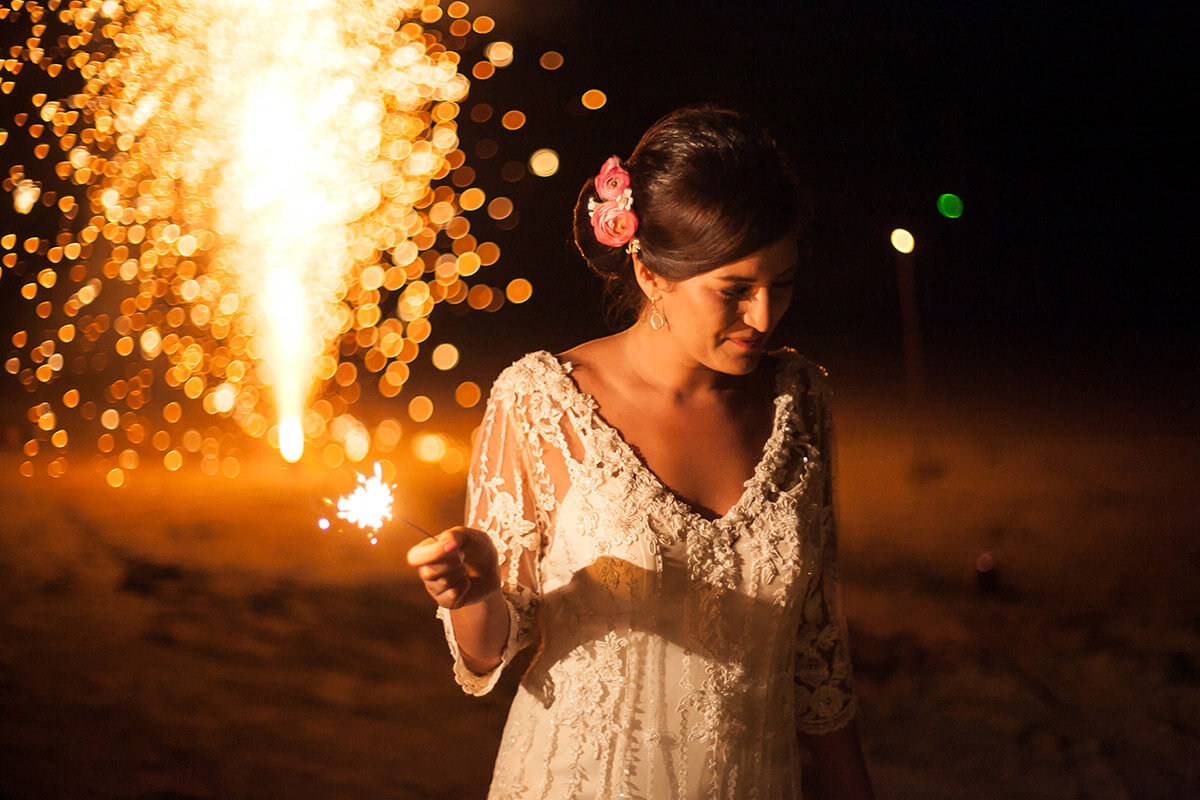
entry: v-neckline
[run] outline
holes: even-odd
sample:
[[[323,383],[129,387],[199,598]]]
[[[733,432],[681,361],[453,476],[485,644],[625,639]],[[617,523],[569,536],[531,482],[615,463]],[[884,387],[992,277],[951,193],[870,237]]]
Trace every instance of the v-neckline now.
[[[751,473],[743,483],[744,490],[739,497],[722,515],[711,516],[715,511],[689,501],[668,485],[645,461],[619,430],[604,417],[594,396],[580,388],[571,373],[576,365],[546,351],[541,351],[554,366],[563,383],[565,391],[582,401],[588,410],[595,431],[603,435],[619,449],[624,460],[646,476],[659,492],[685,514],[706,524],[719,525],[738,518],[743,508],[751,503],[755,495],[760,492],[765,475],[778,460],[778,454],[784,442],[793,401],[794,386],[782,387],[781,382],[785,376],[786,365],[778,365],[774,375],[773,416],[771,430],[762,447],[762,452]]]

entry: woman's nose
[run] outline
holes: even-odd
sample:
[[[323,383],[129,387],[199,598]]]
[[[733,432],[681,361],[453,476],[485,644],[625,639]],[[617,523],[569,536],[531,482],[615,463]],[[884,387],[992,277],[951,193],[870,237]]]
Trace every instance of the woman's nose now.
[[[766,332],[770,325],[770,295],[768,291],[760,290],[748,301],[748,305],[743,315],[743,322],[755,330],[761,332]]]

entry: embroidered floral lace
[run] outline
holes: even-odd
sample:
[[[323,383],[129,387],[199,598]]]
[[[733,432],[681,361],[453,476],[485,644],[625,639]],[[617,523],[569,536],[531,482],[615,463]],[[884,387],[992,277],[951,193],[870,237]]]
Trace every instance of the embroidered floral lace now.
[[[819,733],[845,726],[855,713],[844,627],[837,600],[828,389],[822,369],[786,350],[773,353],[778,372],[773,431],[740,500],[721,519],[707,519],[665,487],[576,386],[566,365],[545,351],[528,355],[501,373],[492,389],[470,474],[467,524],[489,532],[496,541],[510,614],[510,635],[501,666],[488,675],[475,675],[460,661],[449,615],[441,611],[458,681],[469,694],[487,694],[520,647],[540,638],[541,646],[515,697],[501,743],[490,799],[658,798],[799,798],[798,730]]]

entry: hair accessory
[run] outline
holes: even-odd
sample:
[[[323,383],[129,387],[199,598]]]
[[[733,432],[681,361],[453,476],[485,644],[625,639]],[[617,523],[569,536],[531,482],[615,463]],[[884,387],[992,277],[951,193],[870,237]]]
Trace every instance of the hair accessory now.
[[[651,299],[650,313],[648,322],[651,328],[656,331],[661,329],[665,326],[666,322],[665,318],[657,306],[657,300]]]
[[[591,197],[588,202],[589,217],[596,239],[602,244],[613,247],[626,246],[627,252],[633,253],[639,250],[638,240],[634,236],[638,227],[638,217],[632,210],[633,201],[629,173],[621,167],[619,157],[613,156],[607,160],[594,180],[594,185],[601,202]]]

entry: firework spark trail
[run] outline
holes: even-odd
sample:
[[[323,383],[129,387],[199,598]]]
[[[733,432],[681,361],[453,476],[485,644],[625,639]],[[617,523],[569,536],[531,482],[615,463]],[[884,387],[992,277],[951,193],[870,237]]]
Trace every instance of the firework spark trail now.
[[[378,393],[395,398],[409,377],[409,364],[431,332],[427,316],[442,301],[494,311],[505,295],[462,280],[498,259],[496,244],[476,241],[466,215],[487,200],[469,169],[455,174],[454,187],[435,184],[463,165],[455,121],[468,81],[458,72],[459,59],[427,25],[443,16],[436,0],[199,0],[172,2],[27,0],[19,9],[0,8],[0,19],[23,13],[31,34],[3,65],[15,76],[21,66],[35,66],[52,79],[77,71],[79,91],[58,100],[33,93],[34,113],[15,116],[62,184],[34,180],[15,164],[5,184],[19,214],[54,206],[79,227],[52,238],[0,235],[4,266],[31,276],[20,292],[50,328],[17,332],[4,367],[29,389],[56,387],[54,397],[29,409],[39,434],[25,443],[27,458],[66,447],[65,418],[73,413],[104,429],[97,441],[112,486],[137,465],[139,444],[153,444],[168,469],[179,469],[187,453],[199,453],[205,473],[237,474],[237,460],[212,433],[187,428],[172,394],[271,442],[293,461],[311,441],[329,465],[365,458],[373,438],[347,410],[357,397],[363,370],[378,374]],[[100,397],[56,386],[68,373],[103,372],[120,372]],[[489,17],[467,22],[465,2],[451,3],[453,40],[493,30]],[[487,209],[494,220],[511,211],[511,202],[499,197]],[[394,446],[397,424],[376,431],[383,447]],[[437,369],[450,369],[458,359],[453,346],[446,351]],[[380,306],[390,294],[397,302],[395,315],[384,315]],[[462,397],[478,402],[477,386],[466,381]],[[61,456],[46,465],[50,475],[63,474]],[[145,413],[152,401],[161,411],[161,420]],[[317,385],[328,389],[310,405]],[[523,303],[527,288],[509,295]],[[45,131],[53,144],[35,142]]]
[[[272,388],[280,449],[287,460],[298,460],[303,448],[304,408],[327,356],[336,337],[355,323],[342,301],[358,284],[363,270],[389,251],[397,264],[411,263],[417,254],[408,237],[397,240],[396,229],[413,232],[413,212],[458,141],[453,127],[421,114],[432,104],[461,100],[467,88],[452,59],[432,58],[418,27],[399,25],[420,3],[316,0],[278,2],[214,1],[159,5],[157,13],[136,12],[122,30],[126,47],[105,63],[105,75],[125,89],[115,122],[116,129],[142,143],[143,170],[174,182],[185,207],[206,212],[181,224],[179,256],[189,257],[201,223],[209,225],[220,246],[210,251],[209,280],[198,297],[201,305],[238,312],[253,369],[224,375],[231,388],[216,396],[245,426],[262,428],[262,416],[243,387],[252,377]]]

